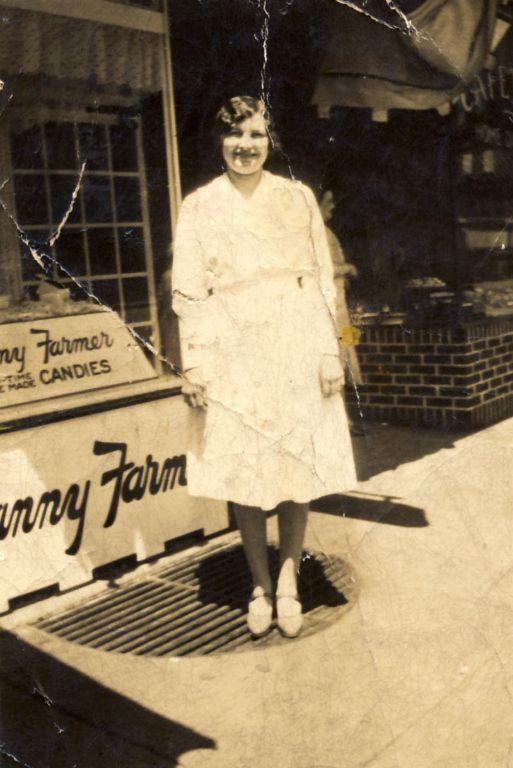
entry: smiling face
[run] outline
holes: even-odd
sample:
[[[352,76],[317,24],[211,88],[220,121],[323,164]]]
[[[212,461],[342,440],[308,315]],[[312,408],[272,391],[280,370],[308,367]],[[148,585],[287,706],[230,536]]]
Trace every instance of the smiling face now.
[[[266,120],[261,112],[254,114],[233,126],[229,132],[222,138],[222,154],[228,170],[236,174],[245,176],[257,173],[261,170],[267,158],[269,146],[269,140]]]

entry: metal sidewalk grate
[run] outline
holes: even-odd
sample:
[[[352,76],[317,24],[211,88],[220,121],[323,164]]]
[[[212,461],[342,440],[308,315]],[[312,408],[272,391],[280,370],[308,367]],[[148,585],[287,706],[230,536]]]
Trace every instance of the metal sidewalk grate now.
[[[174,656],[203,655],[235,650],[243,646],[252,647],[286,642],[275,629],[264,638],[253,640],[246,627],[245,613],[251,584],[242,546],[222,545],[193,555],[167,566],[156,564],[154,569],[128,583],[113,586],[88,601],[51,617],[40,620],[34,624],[39,629],[75,643],[104,651],[152,656]],[[341,558],[305,551],[301,564],[299,586],[305,617],[305,624],[302,636],[312,634],[338,618],[340,611],[348,608],[354,592],[354,582]],[[270,547],[270,563],[275,576],[278,569],[278,551]]]

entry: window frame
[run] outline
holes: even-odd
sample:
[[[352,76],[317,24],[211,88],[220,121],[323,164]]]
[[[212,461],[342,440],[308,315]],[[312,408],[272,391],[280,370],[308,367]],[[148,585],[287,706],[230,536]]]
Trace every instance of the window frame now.
[[[115,281],[119,292],[120,304],[118,313],[125,324],[137,333],[139,329],[151,327],[154,347],[160,349],[160,333],[157,296],[154,269],[154,257],[151,235],[146,172],[140,115],[133,118],[136,153],[136,171],[116,171],[113,166],[110,132],[106,130],[108,165],[106,169],[88,171],[86,166],[83,178],[106,177],[109,181],[109,192],[111,215],[107,222],[88,221],[84,203],[80,207],[80,220],[74,223],[67,223],[61,232],[85,232],[83,237],[86,273],[59,280],[64,284],[75,284],[85,289],[89,295],[94,296],[94,282],[101,280]],[[52,176],[72,177],[78,181],[78,170],[52,168],[48,166],[47,142],[44,127],[47,122],[72,125],[76,152],[78,150],[79,126],[85,124],[111,126],[119,124],[120,115],[115,113],[101,113],[82,111],[63,111],[48,108],[40,111],[34,123],[41,131],[43,168],[10,168],[10,178],[14,180],[16,176],[41,176],[44,180],[47,211],[47,222],[37,224],[19,224],[20,228],[28,237],[33,231],[46,230],[52,237],[56,231],[56,223],[52,208],[52,200],[50,182]],[[108,229],[114,232],[115,258],[116,272],[92,273],[87,232],[91,229]],[[116,217],[115,178],[129,178],[138,179],[141,210],[141,221],[121,221]],[[120,229],[132,226],[142,230],[145,266],[145,271],[123,271],[119,238]],[[123,279],[144,278],[147,284],[149,316],[147,320],[126,320],[126,309],[123,288]],[[14,239],[22,290],[39,284],[37,280],[24,280],[21,276],[21,253],[19,237]],[[59,259],[52,244],[51,254],[54,264],[59,265]],[[160,363],[155,359],[157,372],[161,371]],[[13,198],[13,211],[17,207]]]

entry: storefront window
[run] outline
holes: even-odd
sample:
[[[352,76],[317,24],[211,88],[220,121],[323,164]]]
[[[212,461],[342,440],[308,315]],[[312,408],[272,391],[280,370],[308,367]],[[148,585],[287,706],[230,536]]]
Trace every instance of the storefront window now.
[[[511,31],[505,34],[486,67],[474,79],[455,106],[458,128],[457,138],[458,176],[456,200],[458,237],[458,254],[462,287],[477,309],[489,316],[506,316],[513,313],[513,135],[511,127],[513,96],[513,70],[511,54]]]
[[[172,91],[165,17],[161,0],[120,0],[114,3],[97,2],[96,11],[63,3],[63,15],[15,7],[3,9],[6,34],[0,44],[0,328],[6,337],[15,332],[6,324],[44,321],[49,329],[53,317],[60,339],[68,315],[76,336],[81,322],[94,335],[102,321],[97,313],[107,308],[115,313],[104,321],[123,329],[125,354],[148,358],[138,373],[126,366],[126,383],[175,372],[165,361],[176,359],[177,331],[170,309],[171,299],[167,278],[170,267],[171,226],[180,193],[172,127]],[[95,387],[121,382],[123,362],[121,357],[109,361],[109,366],[118,366],[116,376],[96,376]],[[122,5],[138,6],[128,16]],[[44,393],[29,393],[40,400]]]
[[[97,300],[115,310],[128,325],[154,342],[158,331],[152,261],[153,257],[149,227],[148,205],[142,192],[145,175],[139,119],[121,122],[115,115],[97,115],[88,119],[39,122],[24,130],[11,129],[10,139],[16,219],[30,244],[21,242],[19,250],[23,287],[27,297],[37,301],[41,282],[41,268],[31,252],[31,247],[41,254],[47,266],[46,278],[52,278],[67,290],[72,301]],[[65,224],[55,242],[49,245],[66,214]],[[78,183],[81,164],[85,163],[82,181]]]

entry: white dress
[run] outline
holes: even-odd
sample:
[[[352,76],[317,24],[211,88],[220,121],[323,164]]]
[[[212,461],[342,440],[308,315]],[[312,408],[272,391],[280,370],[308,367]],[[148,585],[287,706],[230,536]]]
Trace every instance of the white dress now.
[[[333,271],[323,222],[312,191],[300,183],[264,172],[256,191],[247,201],[224,174],[190,195],[182,203],[175,239],[173,269],[173,307],[180,319],[183,370],[195,369],[207,386],[208,410],[190,409],[190,441],[187,460],[189,494],[236,502],[269,510],[286,500],[304,503],[319,497],[355,488],[356,476],[344,405],[340,394],[325,398],[321,392],[319,370],[324,355],[339,355],[336,331]]]

